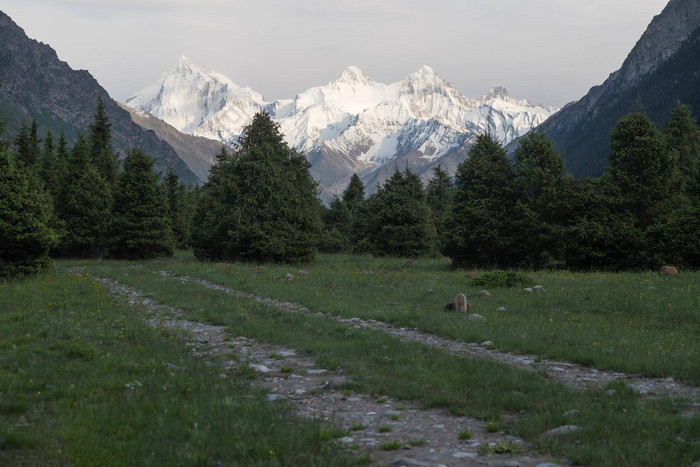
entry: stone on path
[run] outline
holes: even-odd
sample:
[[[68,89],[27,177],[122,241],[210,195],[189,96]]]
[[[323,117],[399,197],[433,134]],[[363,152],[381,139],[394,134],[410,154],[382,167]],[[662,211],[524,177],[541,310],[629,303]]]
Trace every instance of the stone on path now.
[[[572,433],[581,429],[581,427],[574,425],[565,425],[546,431],[544,434],[547,436],[557,436]]]

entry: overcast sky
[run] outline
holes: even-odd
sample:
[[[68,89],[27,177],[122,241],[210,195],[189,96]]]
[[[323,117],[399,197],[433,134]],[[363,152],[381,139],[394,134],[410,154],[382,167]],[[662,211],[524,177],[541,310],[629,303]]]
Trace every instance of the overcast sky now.
[[[668,0],[77,0],[3,0],[0,6],[31,37],[52,46],[73,69],[87,69],[119,101],[158,81],[184,54],[207,69],[223,73],[239,85],[252,87],[268,100],[293,97],[297,93],[333,80],[349,65],[355,65],[379,82],[395,82],[427,64],[468,97],[479,97],[495,84],[506,86],[511,96],[558,107],[583,96],[591,86],[602,83],[610,73],[618,69],[653,17],[661,12]]]

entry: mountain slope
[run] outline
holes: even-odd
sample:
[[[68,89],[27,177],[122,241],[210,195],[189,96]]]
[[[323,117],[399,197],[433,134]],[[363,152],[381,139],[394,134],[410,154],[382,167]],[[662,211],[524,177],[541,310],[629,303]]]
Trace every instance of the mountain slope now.
[[[185,134],[180,132],[170,125],[146,112],[133,109],[123,104],[119,104],[123,109],[129,112],[133,121],[142,128],[153,131],[157,137],[170,145],[193,173],[201,180],[207,180],[210,166],[215,163],[216,157],[223,145],[221,142],[202,137]]]
[[[323,86],[312,88],[289,99],[266,102],[259,93],[238,86],[226,77],[205,70],[182,56],[176,67],[164,76],[161,82],[127,99],[126,105],[149,112],[183,132],[231,143],[239,137],[243,127],[257,111],[265,110],[280,124],[281,130],[290,145],[305,153],[312,164],[311,172],[328,194],[342,190],[353,173],[358,173],[369,182],[369,192],[401,163],[411,165],[418,174],[448,157],[465,159],[467,145],[478,134],[488,130],[505,143],[538,125],[556,110],[533,105],[528,102],[510,98],[504,88],[497,87],[480,99],[470,99],[463,96],[429,67],[425,66],[399,82],[387,84],[377,82],[352,65],[335,80]],[[446,160],[444,165],[451,167],[457,164]]]
[[[133,122],[128,112],[119,106],[87,71],[75,71],[66,63],[60,60],[52,48],[27,37],[23,30],[13,22],[11,18],[0,10],[0,81],[4,84],[0,89],[0,115],[8,121],[10,134],[20,126],[22,119],[35,118],[41,125],[41,131],[49,129],[58,135],[62,130],[70,141],[74,140],[79,132],[86,132],[93,118],[98,97],[102,97],[112,128],[113,148],[124,156],[132,147],[138,147],[151,156],[156,158],[156,170],[165,170],[171,163],[175,171],[185,183],[192,184],[201,181],[177,155],[172,147],[162,141],[152,132],[146,131]]]
[[[567,171],[579,177],[600,175],[604,168],[609,150],[610,132],[617,121],[629,112],[640,108],[648,113],[650,118],[657,123],[663,122],[678,100],[691,106],[694,114],[700,116],[699,90],[700,86],[698,36],[700,25],[700,3],[696,0],[671,0],[660,15],[654,18],[619,70],[611,74],[602,85],[594,87],[579,101],[568,105],[549,119],[539,128],[554,140],[557,149],[565,152]],[[514,144],[507,149],[514,150]]]

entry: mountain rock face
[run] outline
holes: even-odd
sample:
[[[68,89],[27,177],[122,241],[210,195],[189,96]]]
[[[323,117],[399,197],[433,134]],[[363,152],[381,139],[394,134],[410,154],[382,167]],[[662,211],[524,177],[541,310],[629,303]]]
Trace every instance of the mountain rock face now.
[[[567,170],[576,176],[598,176],[603,172],[609,151],[611,129],[620,118],[632,111],[642,109],[654,122],[663,123],[678,100],[691,106],[694,115],[700,116],[700,50],[699,46],[700,2],[696,0],[671,0],[660,14],[654,18],[619,70],[611,74],[602,85],[594,87],[581,100],[567,105],[538,128],[554,140],[557,149],[565,152]],[[513,151],[518,141],[514,141],[507,149]]]
[[[0,11],[0,102],[0,116],[8,121],[9,135],[20,126],[23,119],[30,120],[34,118],[41,124],[40,131],[51,130],[56,136],[63,131],[70,142],[81,132],[87,133],[95,112],[98,97],[102,97],[111,124],[113,148],[123,156],[133,147],[137,147],[156,159],[155,169],[160,171],[165,170],[171,164],[184,183],[191,184],[201,181],[178,156],[171,146],[161,140],[151,131],[145,130],[133,122],[128,112],[119,106],[87,71],[71,69],[69,65],[59,59],[55,51],[47,45],[28,38],[22,29],[8,16]]]
[[[123,104],[119,104],[124,110],[128,111],[133,121],[144,129],[153,131],[158,138],[170,145],[193,173],[202,181],[207,179],[210,167],[215,163],[216,157],[224,143],[207,138],[184,134],[165,122],[144,111],[135,110]]]
[[[266,102],[260,94],[248,88],[239,87],[222,75],[207,71],[182,56],[179,63],[157,84],[140,92],[126,100],[126,105],[160,118],[182,132],[213,139],[229,144],[234,143],[255,113],[264,110],[278,123],[289,144],[305,154],[312,164],[311,172],[328,196],[343,189],[353,173],[358,173],[364,180],[369,193],[397,168],[411,167],[415,172],[429,176],[431,168],[440,163],[451,172],[466,156],[472,140],[480,133],[488,131],[505,143],[525,133],[541,123],[557,109],[531,105],[528,101],[510,98],[504,88],[496,87],[480,99],[467,99],[427,66],[396,83],[386,84],[377,82],[353,66],[347,68],[340,77],[324,86],[314,87],[290,99]]]

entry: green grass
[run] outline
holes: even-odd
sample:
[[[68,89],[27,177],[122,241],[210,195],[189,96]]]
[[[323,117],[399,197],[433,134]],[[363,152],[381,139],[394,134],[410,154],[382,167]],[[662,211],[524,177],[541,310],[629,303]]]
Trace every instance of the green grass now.
[[[136,310],[120,305],[86,276],[74,277],[60,273],[17,283],[0,283],[0,465],[214,465],[218,462],[227,465],[327,465],[346,462],[336,447],[328,442],[325,427],[291,418],[280,406],[268,404],[260,391],[252,389],[239,378],[220,379],[217,371],[191,355],[182,341],[165,331],[157,332],[145,324]],[[185,368],[175,372],[167,364]]]
[[[385,321],[468,342],[492,341],[500,350],[539,355],[608,369],[657,377],[673,377],[678,380],[700,385],[700,277],[700,272],[681,271],[675,278],[664,277],[655,272],[641,273],[574,273],[563,271],[526,273],[532,282],[525,285],[543,285],[546,291],[540,294],[526,295],[517,287],[491,288],[492,298],[477,297],[476,292],[483,287],[473,285],[471,277],[484,277],[481,273],[450,270],[448,260],[415,260],[413,268],[404,268],[402,259],[360,257],[339,255],[320,255],[316,263],[306,268],[308,275],[296,275],[294,281],[285,282],[280,279],[288,272],[295,273],[296,268],[270,265],[262,273],[253,273],[254,265],[199,263],[184,253],[178,261],[161,264],[149,264],[147,268],[203,278],[228,287],[276,299],[298,301],[315,312]],[[451,302],[458,292],[465,292],[473,305],[472,312],[482,314],[488,320],[477,323],[468,320],[466,315],[440,312],[442,305]],[[496,311],[501,306],[506,308],[505,312]]]
[[[420,283],[402,268],[401,261],[341,257],[323,257],[327,272],[318,265],[306,268],[310,273],[285,283],[280,279],[294,268],[271,266],[261,273],[252,274],[253,265],[197,264],[186,257],[174,262],[147,263],[145,269],[133,269],[129,263],[93,262],[87,265],[96,275],[111,277],[153,294],[155,300],[187,310],[187,317],[227,326],[234,334],[291,346],[301,354],[312,355],[321,366],[331,369],[341,368],[354,377],[353,390],[369,394],[385,394],[393,398],[417,401],[425,407],[446,407],[455,413],[488,420],[507,420],[497,427],[530,440],[538,450],[588,465],[684,465],[700,459],[700,419],[679,417],[679,408],[666,399],[640,404],[637,394],[618,384],[612,397],[603,388],[578,392],[548,381],[536,374],[477,359],[456,357],[416,343],[404,342],[379,332],[348,327],[315,315],[280,311],[276,307],[206,289],[200,285],[152,273],[162,269],[208,279],[241,290],[282,299],[295,299],[315,311],[373,318],[413,325],[449,336],[475,328],[495,340],[492,333],[499,329],[462,321],[460,315],[434,312],[423,289],[457,288],[446,283],[467,282],[463,271],[449,271],[441,261],[415,262],[410,271],[429,283]],[[695,275],[665,281],[651,275],[584,275],[531,273],[548,290],[543,294],[525,297],[518,292],[508,298],[508,290],[491,290],[494,296],[482,302],[513,309],[516,302],[528,307],[531,316],[522,313],[520,319],[534,328],[538,318],[551,315],[553,303],[575,303],[567,290],[587,290],[593,297],[593,283],[610,297],[612,285],[649,281],[692,322],[690,310],[673,295],[677,286],[689,291],[690,301],[694,303]],[[363,304],[357,295],[336,295],[346,275],[355,275],[369,293]],[[583,428],[579,432],[556,438],[543,436],[544,431],[573,421],[563,414],[574,409],[579,411],[573,422]],[[382,305],[386,299],[402,300],[402,306]],[[407,295],[423,303],[409,305]],[[698,363],[684,362],[686,369]],[[374,291],[382,297],[378,302],[373,296]],[[614,329],[617,322],[613,320],[607,326]],[[362,273],[371,268],[375,274]],[[355,289],[350,281],[345,287]],[[625,291],[616,293],[630,297]]]

